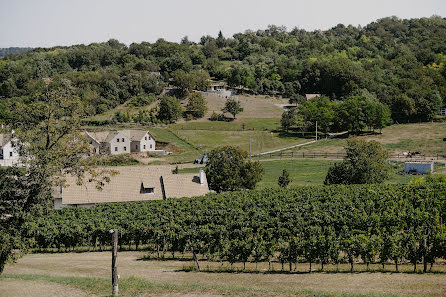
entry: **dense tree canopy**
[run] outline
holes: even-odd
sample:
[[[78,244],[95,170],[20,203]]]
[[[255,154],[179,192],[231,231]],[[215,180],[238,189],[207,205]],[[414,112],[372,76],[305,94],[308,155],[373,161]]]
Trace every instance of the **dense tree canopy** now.
[[[345,148],[346,152],[346,156],[342,163],[336,163],[331,167],[329,169],[324,184],[370,184],[381,183],[389,177],[390,171],[390,165],[386,162],[390,154],[382,148],[381,144],[375,141],[368,142],[360,139],[349,139]]]
[[[182,113],[182,108],[178,99],[174,97],[166,96],[164,96],[161,100],[160,102],[158,114],[157,116],[159,120],[160,120],[167,123],[173,123],[181,117]]]
[[[254,162],[255,161],[246,160],[247,156],[247,152],[243,151],[237,147],[229,146],[224,146],[212,150],[208,155],[208,161],[206,165],[205,170],[209,186],[210,189],[219,192],[233,191],[243,189],[254,189],[256,184],[262,179],[264,169],[258,161]]]
[[[129,47],[115,40],[87,45],[76,45],[67,47],[39,48],[20,54],[10,55],[0,60],[0,100],[4,106],[9,106],[12,101],[25,101],[40,88],[42,78],[61,78],[70,80],[77,94],[83,102],[89,105],[89,114],[101,113],[136,96],[160,93],[163,87],[169,84],[178,85],[179,97],[185,96],[194,88],[204,90],[209,77],[227,81],[229,85],[244,91],[269,95],[281,95],[291,99],[292,104],[302,102],[302,95],[309,93],[319,93],[333,100],[345,100],[365,89],[376,98],[377,102],[385,104],[391,109],[392,120],[397,122],[426,121],[439,113],[439,108],[445,104],[446,88],[446,20],[437,16],[428,18],[412,19],[382,18],[363,27],[345,26],[340,24],[326,31],[307,31],[295,28],[291,30],[273,25],[264,30],[248,31],[226,38],[220,31],[217,36],[202,36],[199,45],[186,39],[179,44],[160,39],[154,43],[133,43]],[[352,129],[359,129],[356,124]]]

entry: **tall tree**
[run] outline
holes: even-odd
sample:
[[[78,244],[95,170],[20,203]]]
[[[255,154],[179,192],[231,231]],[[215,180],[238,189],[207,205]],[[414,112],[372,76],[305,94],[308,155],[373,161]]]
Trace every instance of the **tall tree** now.
[[[206,165],[205,170],[210,189],[219,192],[232,191],[244,189],[253,189],[258,182],[262,179],[264,169],[258,161],[254,162],[247,159],[247,152],[240,149],[241,148],[230,146],[224,146],[215,149],[210,152],[208,156],[208,161]]]
[[[73,90],[68,80],[48,82],[45,91],[35,94],[30,103],[15,103],[9,107],[10,111],[10,117],[7,123],[9,128],[14,130],[14,145],[21,157],[22,168],[11,168],[0,172],[0,227],[1,231],[0,258],[0,273],[7,261],[13,261],[29,248],[30,241],[27,237],[29,220],[42,214],[52,207],[52,191],[54,186],[63,186],[67,174],[77,177],[77,182],[81,184],[88,174],[88,180],[95,181],[98,188],[110,179],[112,172],[94,169],[94,161],[84,157],[89,155],[90,150],[87,141],[80,133],[80,120],[85,114],[85,107],[79,98],[73,94]]]
[[[237,114],[241,113],[244,110],[242,106],[241,105],[240,101],[236,101],[235,99],[229,98],[226,102],[224,107],[222,110],[223,113],[227,112],[233,115],[234,120],[235,119]]]
[[[169,123],[173,123],[181,117],[182,112],[182,108],[180,103],[178,99],[174,97],[166,96],[164,96],[161,100],[159,106],[159,110],[157,116],[158,119],[164,122]]]
[[[191,114],[193,118],[198,119],[198,118],[202,118],[205,114],[207,110],[207,102],[203,95],[199,93],[193,93],[189,98],[188,105],[187,103],[186,109],[186,113]]]
[[[352,139],[347,141],[347,145],[345,148],[347,154],[342,163],[337,163],[329,169],[324,182],[326,184],[366,184],[381,183],[389,177],[390,173],[390,166],[387,162],[389,155],[389,153],[383,149],[381,144],[375,141],[368,142],[360,139]]]

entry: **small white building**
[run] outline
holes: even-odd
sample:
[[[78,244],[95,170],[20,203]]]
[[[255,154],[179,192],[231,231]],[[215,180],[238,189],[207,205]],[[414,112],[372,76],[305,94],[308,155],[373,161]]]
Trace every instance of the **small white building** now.
[[[129,138],[131,143],[130,144],[131,152],[145,152],[154,151],[156,142],[153,136],[150,132],[143,130],[121,130],[119,132],[125,135]]]
[[[430,172],[434,172],[434,163],[432,162],[405,162],[405,166],[404,171],[406,173],[411,173],[426,174]]]
[[[103,153],[109,155],[127,154],[131,152],[131,142],[129,136],[126,135],[119,131],[103,131],[101,132],[85,132],[84,134],[87,138],[91,147],[92,152],[99,153]]]
[[[13,142],[14,140],[12,135],[10,134],[0,134],[0,165],[3,166],[10,166],[18,162],[19,158],[18,150],[14,147]]]
[[[124,154],[132,152],[144,152],[155,151],[156,140],[149,131],[143,130],[121,130],[119,131],[84,132],[84,134],[87,138],[91,147],[92,153],[100,153],[112,155]]]

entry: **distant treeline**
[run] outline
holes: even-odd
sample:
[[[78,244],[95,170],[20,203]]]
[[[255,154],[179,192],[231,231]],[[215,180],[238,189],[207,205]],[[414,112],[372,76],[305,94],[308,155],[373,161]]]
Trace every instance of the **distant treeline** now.
[[[219,80],[224,80],[231,86],[259,94],[284,96],[298,102],[305,93],[319,93],[333,100],[344,100],[365,89],[370,99],[384,104],[389,107],[393,121],[403,122],[429,120],[438,113],[446,97],[446,19],[436,16],[427,18],[414,19],[382,18],[363,27],[338,25],[326,31],[307,31],[296,28],[290,30],[272,25],[266,29],[235,34],[228,39],[220,31],[216,37],[203,36],[199,43],[190,42],[186,36],[179,44],[160,39],[154,43],[134,43],[128,46],[115,40],[87,45],[59,46],[51,48],[39,48],[22,54],[8,56],[0,61],[0,109],[5,110],[14,101],[34,100],[35,94],[45,89],[42,79],[53,83],[70,82],[87,105],[91,114],[101,113],[136,96],[146,96],[151,93],[159,94],[164,86],[171,84],[178,85],[181,95],[186,95],[191,88],[206,88],[194,81],[194,77],[206,78],[210,76]],[[7,117],[6,111],[0,117]]]
[[[35,240],[38,248],[57,248],[64,251],[77,247],[101,248],[110,244],[110,229],[117,228],[120,234],[119,245],[133,245],[137,250],[142,244],[151,246],[159,255],[169,252],[191,252],[196,260],[199,254],[211,259],[227,261],[231,263],[253,261],[278,261],[291,267],[298,261],[326,264],[350,263],[352,271],[358,260],[368,265],[372,263],[394,263],[396,271],[401,263],[422,264],[425,272],[437,258],[446,258],[446,244],[446,184],[426,184],[416,185],[367,185],[281,188],[214,194],[201,197],[142,202],[101,205],[90,208],[71,208],[53,211],[31,223]]]
[[[0,48],[0,58],[2,58],[8,55],[13,54],[19,54],[27,52],[33,49],[34,48],[26,47],[10,47],[8,48]]]

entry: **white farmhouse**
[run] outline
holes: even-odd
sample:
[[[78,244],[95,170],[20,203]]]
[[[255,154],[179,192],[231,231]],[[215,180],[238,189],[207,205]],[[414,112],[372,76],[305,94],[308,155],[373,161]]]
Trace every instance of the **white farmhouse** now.
[[[105,142],[101,143],[102,147],[102,150],[108,154],[112,155],[125,154],[130,153],[130,138],[122,133],[118,131],[111,131],[105,140]]]
[[[131,142],[130,146],[131,148],[131,152],[145,152],[154,151],[155,149],[155,140],[153,136],[150,132],[143,130],[121,130],[119,132],[125,135],[129,138]]]
[[[155,140],[153,136],[150,132],[143,130],[122,130],[118,131],[87,132],[83,133],[87,138],[91,147],[91,151],[94,153],[101,153],[109,155],[113,155],[124,154],[132,152],[142,152],[155,151]]]
[[[0,165],[5,166],[10,166],[19,161],[19,155],[16,148],[14,147],[12,143],[13,139],[11,134],[0,134]]]

